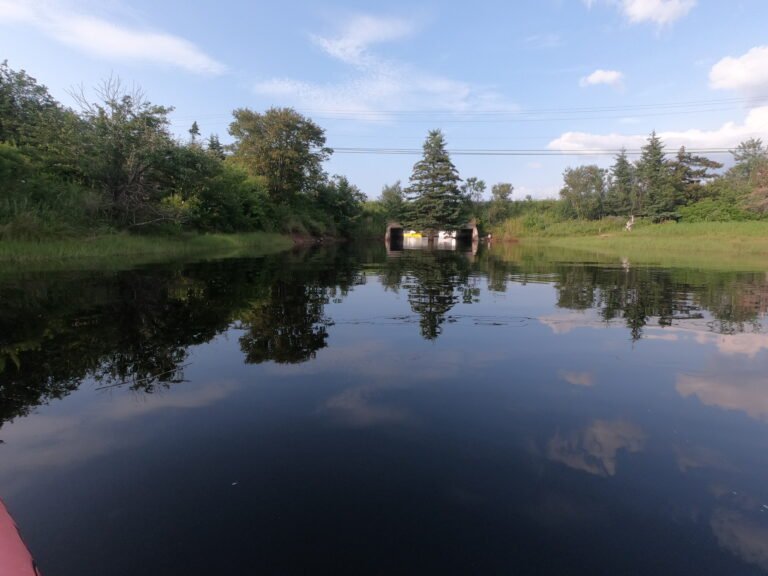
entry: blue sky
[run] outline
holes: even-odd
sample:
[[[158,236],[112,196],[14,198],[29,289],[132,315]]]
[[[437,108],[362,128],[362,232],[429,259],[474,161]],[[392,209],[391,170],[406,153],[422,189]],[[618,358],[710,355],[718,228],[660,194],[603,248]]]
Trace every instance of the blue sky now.
[[[218,133],[225,142],[232,109],[239,107],[293,106],[325,128],[329,146],[336,148],[419,149],[429,128],[443,128],[450,149],[581,151],[638,149],[649,132],[656,129],[671,147],[728,148],[753,135],[768,140],[768,3],[763,0],[567,0],[452,2],[391,1],[387,3],[223,0],[215,2],[92,0],[0,0],[0,58],[36,77],[62,102],[73,103],[67,92],[82,84],[87,90],[112,74],[142,87],[152,102],[174,106],[173,130],[182,137],[195,119],[204,134]],[[526,156],[453,155],[462,176],[514,183],[516,198],[556,196],[564,167],[586,163],[611,164],[610,155],[545,156],[538,154]],[[336,154],[328,165],[329,172],[347,174],[369,197],[377,197],[383,184],[408,179],[416,155]]]

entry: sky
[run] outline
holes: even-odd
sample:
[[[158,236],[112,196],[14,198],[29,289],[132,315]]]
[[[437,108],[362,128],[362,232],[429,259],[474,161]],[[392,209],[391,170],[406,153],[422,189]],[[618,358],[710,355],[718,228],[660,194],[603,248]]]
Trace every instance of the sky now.
[[[0,0],[0,59],[40,80],[63,104],[75,106],[71,93],[81,88],[89,94],[103,80],[118,76],[125,85],[140,87],[152,103],[173,106],[172,129],[181,139],[195,120],[203,135],[218,134],[223,142],[231,141],[227,132],[233,109],[247,107],[261,112],[273,106],[292,106],[326,130],[327,144],[336,150],[326,169],[332,174],[344,174],[372,199],[397,179],[406,184],[428,130],[441,128],[461,177],[479,177],[488,183],[509,182],[515,186],[513,197],[556,197],[565,167],[593,163],[608,168],[616,149],[638,150],[651,130],[657,130],[671,150],[684,145],[726,162],[725,150],[750,137],[768,137],[768,2],[761,0],[544,0],[456,2],[442,1],[337,2],[226,0],[190,3],[177,0]]]

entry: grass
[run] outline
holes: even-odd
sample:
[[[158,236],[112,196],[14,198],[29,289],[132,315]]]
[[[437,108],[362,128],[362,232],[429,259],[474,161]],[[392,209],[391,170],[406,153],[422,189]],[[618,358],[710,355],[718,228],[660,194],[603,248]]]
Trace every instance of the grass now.
[[[612,217],[599,220],[559,220],[549,214],[532,214],[522,217],[510,218],[492,230],[494,237],[504,239],[514,239],[534,237],[554,237],[592,235],[621,231],[625,225],[626,219]]]
[[[0,240],[0,271],[11,266],[39,264],[68,267],[94,263],[109,264],[137,263],[195,257],[228,257],[240,255],[261,255],[289,249],[293,241],[287,236],[272,233],[256,232],[245,234],[194,234],[163,237],[120,234],[97,236],[89,238],[72,238],[36,241],[28,240]]]
[[[673,223],[638,226],[632,232],[612,231],[589,235],[585,234],[539,237],[532,236],[520,238],[523,243],[545,244],[549,246],[572,249],[590,253],[596,256],[612,258],[625,258],[636,263],[732,270],[768,270],[768,222],[750,221],[751,222]]]

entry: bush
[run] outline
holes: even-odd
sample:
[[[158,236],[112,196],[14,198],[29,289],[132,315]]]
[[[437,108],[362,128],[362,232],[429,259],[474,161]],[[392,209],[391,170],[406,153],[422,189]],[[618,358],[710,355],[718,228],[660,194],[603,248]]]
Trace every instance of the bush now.
[[[756,219],[755,215],[743,209],[738,202],[734,202],[732,199],[720,198],[706,198],[693,204],[679,208],[680,220],[687,223],[710,222],[743,221]]]

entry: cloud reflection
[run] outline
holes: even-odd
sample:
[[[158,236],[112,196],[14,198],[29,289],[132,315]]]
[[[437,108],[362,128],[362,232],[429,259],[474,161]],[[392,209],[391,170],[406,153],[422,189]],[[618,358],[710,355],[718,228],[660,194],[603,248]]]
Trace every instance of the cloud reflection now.
[[[737,378],[732,374],[721,377],[709,375],[696,375],[682,374],[677,377],[676,390],[683,397],[695,396],[705,405],[744,412],[753,418],[759,419],[768,417],[768,377],[763,374],[743,374]]]
[[[710,523],[711,527],[720,546],[748,563],[758,566],[764,570],[768,571],[768,527],[764,523],[760,523],[741,512],[720,508],[715,511]]]
[[[559,432],[551,439],[548,445],[548,457],[553,461],[562,463],[571,468],[604,477],[615,476],[617,468],[617,454],[622,449],[632,453],[640,452],[644,446],[646,435],[640,428],[629,422],[622,420],[609,421],[601,420],[596,420],[585,429],[562,437]]]
[[[570,384],[578,386],[589,387],[594,386],[594,375],[590,372],[585,372],[563,371],[562,370],[557,373],[561,378]]]
[[[136,435],[107,433],[118,421],[129,421],[156,411],[171,409],[193,409],[205,407],[224,399],[238,388],[234,383],[224,382],[192,387],[178,386],[166,392],[152,395],[137,395],[132,393],[102,394],[91,397],[87,406],[75,416],[41,413],[32,418],[21,419],[3,431],[3,457],[14,463],[13,477],[19,477],[19,471],[40,471],[80,463],[111,452],[136,440]],[[90,390],[82,394],[93,394]]]

